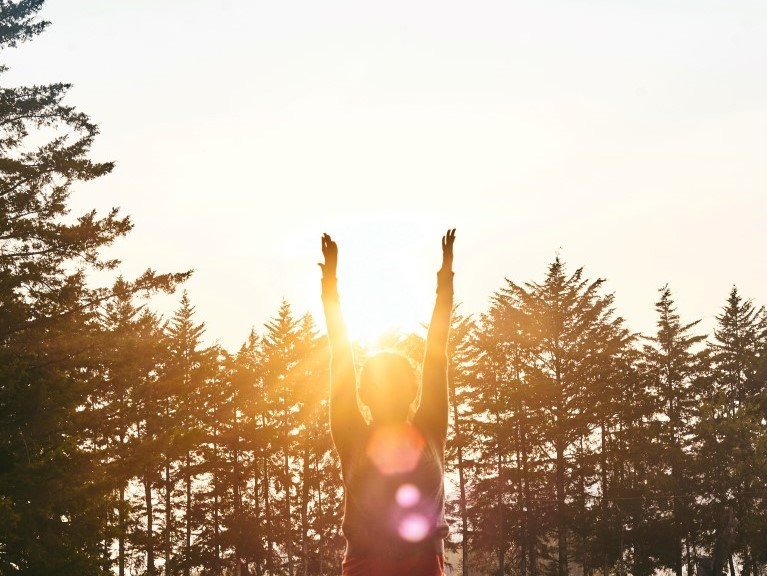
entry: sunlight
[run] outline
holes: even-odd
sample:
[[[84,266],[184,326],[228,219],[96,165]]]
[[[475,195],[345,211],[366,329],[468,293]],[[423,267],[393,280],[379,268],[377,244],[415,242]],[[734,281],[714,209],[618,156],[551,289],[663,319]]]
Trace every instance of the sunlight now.
[[[440,237],[445,232],[441,228],[442,223],[427,217],[419,219],[376,212],[375,218],[335,219],[323,226],[338,245],[338,288],[345,320],[352,340],[375,348],[379,343],[379,339],[394,332],[425,334],[422,324],[429,321],[434,303],[436,284],[436,274],[441,262]],[[323,318],[316,287],[317,270],[313,263],[320,261],[319,247],[320,233],[310,232],[315,225],[308,226],[305,236],[293,240],[293,252],[300,252],[307,274],[311,273],[311,281],[296,278],[296,282],[309,287],[301,296],[317,303],[316,318]]]
[[[356,297],[344,299],[344,312],[350,335],[352,339],[368,347],[377,345],[379,341],[385,334],[404,329],[401,315],[395,309],[379,305],[372,305],[374,298],[364,298]]]

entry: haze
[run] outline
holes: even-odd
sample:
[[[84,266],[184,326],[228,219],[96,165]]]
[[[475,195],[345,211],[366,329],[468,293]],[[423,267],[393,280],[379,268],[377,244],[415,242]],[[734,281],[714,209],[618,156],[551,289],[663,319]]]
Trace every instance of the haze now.
[[[135,231],[112,249],[130,277],[149,262],[160,271],[196,269],[187,287],[210,337],[232,348],[275,313],[282,297],[322,322],[319,289],[320,233],[330,232],[340,245],[340,287],[353,334],[367,339],[394,325],[410,330],[429,319],[440,256],[439,238],[447,227],[456,227],[456,296],[467,312],[480,312],[505,276],[518,281],[540,279],[557,252],[574,268],[583,265],[590,277],[606,277],[620,312],[636,330],[652,329],[657,287],[670,283],[684,319],[704,317],[707,330],[734,283],[746,297],[765,302],[767,79],[767,5],[763,2],[599,1],[435,2],[161,1],[49,0],[41,14],[53,24],[40,38],[4,55],[10,84],[73,82],[67,102],[87,113],[102,127],[93,157],[119,163],[113,174],[75,190],[77,210],[119,205],[135,219]],[[176,298],[157,302],[167,314]]]

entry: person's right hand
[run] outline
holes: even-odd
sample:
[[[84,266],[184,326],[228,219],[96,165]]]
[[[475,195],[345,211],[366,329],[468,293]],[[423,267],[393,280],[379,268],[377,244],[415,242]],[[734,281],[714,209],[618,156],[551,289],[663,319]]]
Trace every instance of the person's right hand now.
[[[455,239],[455,228],[451,229],[448,229],[446,233],[442,238],[442,243],[441,241],[443,258],[441,270],[444,271],[451,271],[453,262],[453,246]]]
[[[336,276],[338,249],[337,245],[326,232],[322,237],[322,251],[325,261],[324,263],[318,263],[322,270],[323,277],[329,278]]]

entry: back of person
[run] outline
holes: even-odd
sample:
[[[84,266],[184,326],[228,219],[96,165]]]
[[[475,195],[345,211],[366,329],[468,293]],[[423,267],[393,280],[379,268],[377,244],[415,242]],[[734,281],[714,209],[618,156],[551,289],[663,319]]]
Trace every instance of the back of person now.
[[[419,399],[415,372],[409,362],[398,353],[384,352],[371,357],[364,365],[359,384],[359,398],[373,416],[369,425],[359,410],[357,383],[351,344],[341,312],[336,276],[337,246],[328,235],[323,235],[322,294],[331,351],[330,426],[334,443],[340,458],[344,487],[344,517],[341,530],[347,542],[342,576],[444,576],[444,541],[449,531],[444,512],[444,455],[448,416],[447,345],[453,297],[452,249],[456,231],[450,229],[442,240],[443,262],[437,276],[437,297],[427,337]],[[410,420],[411,405],[418,400],[418,409]]]
[[[420,555],[432,556],[444,554],[443,541],[449,531],[444,514],[444,455],[442,447],[431,435],[408,423],[379,427],[371,426],[350,451],[342,456],[341,461],[345,494],[345,510],[342,529],[348,543],[347,551],[350,556],[373,556],[395,559]]]

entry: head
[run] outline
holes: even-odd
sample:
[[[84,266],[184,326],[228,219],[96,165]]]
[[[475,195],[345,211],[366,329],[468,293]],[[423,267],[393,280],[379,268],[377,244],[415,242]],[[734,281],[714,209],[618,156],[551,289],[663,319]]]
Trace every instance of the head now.
[[[418,387],[416,373],[408,359],[396,352],[384,351],[371,356],[365,363],[361,372],[359,392],[361,401],[369,408],[374,422],[379,423],[389,423],[404,422],[408,418],[411,406],[416,398]]]

